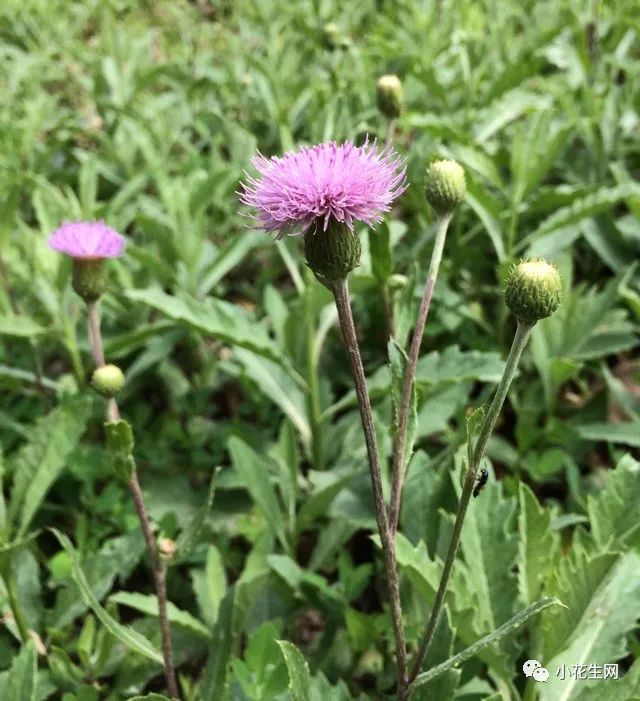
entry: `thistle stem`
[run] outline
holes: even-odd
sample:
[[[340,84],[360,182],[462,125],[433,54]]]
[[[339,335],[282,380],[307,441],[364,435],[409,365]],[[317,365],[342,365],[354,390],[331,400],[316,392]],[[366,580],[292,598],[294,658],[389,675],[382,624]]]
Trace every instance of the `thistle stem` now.
[[[409,413],[417,363],[433,291],[438,274],[451,215],[446,215],[439,219],[427,277],[421,301],[406,368],[400,405],[397,418],[397,427],[394,437],[392,455],[393,464],[392,471],[392,486],[389,516],[389,525],[393,534],[397,531],[405,466],[404,456]]]
[[[385,505],[375,429],[370,401],[349,298],[348,284],[345,280],[335,284],[332,289],[335,299],[339,320],[347,350],[359,408],[368,456],[376,519],[381,542],[386,583],[390,603],[391,615],[394,633],[398,682],[397,697],[399,701],[406,701],[408,692],[407,681],[407,658],[394,539],[389,527]]]
[[[164,675],[170,697],[174,699],[179,699],[179,695],[175,672],[167,608],[166,573],[166,566],[159,555],[149,516],[145,504],[136,468],[127,484],[133,500],[145,541],[149,557],[151,562],[155,588],[158,601],[159,618],[164,666]],[[105,361],[100,323],[100,316],[97,302],[89,302],[87,306],[89,338],[94,361],[97,368],[104,367]],[[120,413],[115,399],[108,399],[106,413],[108,421],[112,422],[120,420]]]
[[[478,468],[482,460],[488,442],[516,371],[518,363],[529,336],[532,325],[519,322],[506,363],[504,372],[483,423],[473,452],[472,461],[467,470],[450,543],[431,614],[424,634],[421,640],[409,681],[411,685],[422,668],[439,622],[451,573],[458,550],[462,528],[476,479]]]

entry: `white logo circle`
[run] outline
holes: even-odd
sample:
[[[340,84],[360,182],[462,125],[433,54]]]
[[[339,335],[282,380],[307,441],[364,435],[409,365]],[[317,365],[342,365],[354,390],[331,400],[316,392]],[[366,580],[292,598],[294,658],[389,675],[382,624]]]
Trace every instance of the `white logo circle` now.
[[[523,665],[522,669],[526,677],[530,677],[533,676],[535,670],[541,667],[541,663],[538,660],[532,659],[526,661]]]
[[[541,666],[536,668],[533,672],[533,679],[538,682],[547,682],[549,678],[549,670],[546,668]]]

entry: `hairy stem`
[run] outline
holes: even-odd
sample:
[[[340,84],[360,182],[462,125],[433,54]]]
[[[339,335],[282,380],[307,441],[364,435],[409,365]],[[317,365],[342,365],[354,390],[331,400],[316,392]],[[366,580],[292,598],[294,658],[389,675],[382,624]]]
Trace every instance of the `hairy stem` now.
[[[171,698],[179,698],[174,666],[167,607],[166,574],[166,566],[159,554],[148,514],[145,505],[136,469],[134,470],[131,478],[128,483],[128,487],[131,493],[139,519],[152,565],[155,587],[158,600],[159,618],[160,624],[166,683]]]
[[[167,608],[166,575],[166,567],[159,554],[150,520],[145,504],[136,469],[134,469],[128,485],[138,516],[152,567],[155,588],[158,601],[159,617],[164,665],[164,673],[168,691],[171,698],[179,699],[179,695],[175,672]],[[97,302],[87,303],[89,337],[93,358],[97,368],[104,366],[105,361],[100,323],[100,318]],[[118,421],[121,415],[115,399],[108,399],[106,412],[108,421]]]
[[[451,539],[431,614],[416,656],[409,683],[413,682],[421,670],[440,619],[449,580],[458,549],[462,528],[476,479],[478,468],[482,460],[488,442],[514,376],[520,357],[528,339],[532,325],[519,322],[516,331],[503,374],[489,409],[484,419],[472,457],[472,461],[467,470]]]
[[[401,701],[407,700],[407,662],[405,638],[400,598],[399,579],[396,558],[394,539],[389,527],[384,499],[382,481],[373,416],[349,298],[348,284],[346,280],[334,285],[332,289],[335,299],[339,320],[347,350],[358,403],[367,451],[373,493],[375,514],[380,537],[383,556],[385,576],[390,605],[395,642],[398,683],[397,698]]]
[[[401,498],[405,467],[405,447],[409,413],[417,363],[433,291],[438,274],[449,223],[451,219],[451,214],[439,219],[433,250],[423,294],[413,335],[406,369],[400,405],[396,419],[397,426],[394,437],[392,455],[392,486],[389,519],[389,526],[394,534],[397,529],[401,502]]]

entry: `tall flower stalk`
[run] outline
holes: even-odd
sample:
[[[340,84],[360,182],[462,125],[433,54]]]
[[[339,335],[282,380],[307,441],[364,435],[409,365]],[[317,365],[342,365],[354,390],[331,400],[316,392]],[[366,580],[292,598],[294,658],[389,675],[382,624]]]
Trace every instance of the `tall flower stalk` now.
[[[448,228],[454,211],[464,198],[466,191],[464,171],[458,163],[446,160],[433,162],[427,171],[426,186],[426,196],[437,217],[437,227],[433,250],[408,357],[399,409],[395,421],[396,425],[392,453],[392,486],[389,522],[393,532],[397,531],[406,461],[406,438],[411,401],[415,379],[416,368],[433,292],[438,275]]]
[[[522,353],[527,343],[531,330],[537,321],[550,315],[559,305],[561,294],[561,284],[557,269],[542,260],[522,261],[512,272],[505,289],[505,302],[518,321],[516,330],[503,374],[482,424],[467,468],[451,538],[443,570],[430,616],[416,655],[410,678],[410,684],[418,676],[424,663],[440,619],[448,585],[458,549],[463,525],[471,497],[478,475],[478,470],[483,459],[488,441],[492,433],[513,379]]]
[[[86,304],[89,340],[95,367],[91,384],[106,400],[106,424],[107,432],[124,424],[130,435],[130,427],[121,418],[116,398],[124,383],[124,377],[120,369],[105,362],[99,310],[99,300],[107,286],[107,273],[104,263],[106,258],[115,258],[123,254],[125,243],[124,238],[102,222],[70,222],[64,224],[51,235],[49,242],[52,248],[73,258],[73,288]],[[178,699],[179,695],[175,672],[167,608],[166,565],[159,553],[151,522],[146,507],[135,464],[132,457],[129,462],[125,480],[133,501],[143,534],[151,564],[158,604],[165,681],[171,698]]]
[[[241,195],[242,202],[255,208],[257,224],[268,231],[303,234],[306,262],[319,281],[332,292],[348,357],[366,445],[375,516],[380,539],[391,619],[394,633],[397,675],[397,700],[406,701],[423,664],[438,623],[459,544],[462,527],[484,453],[515,372],[531,328],[537,320],[552,313],[559,302],[560,288],[558,275],[553,267],[543,261],[525,261],[513,271],[506,290],[506,302],[519,321],[504,373],[483,424],[466,473],[452,538],[433,608],[409,675],[395,540],[404,474],[407,425],[419,351],[443,251],[447,229],[454,209],[466,195],[463,169],[452,160],[433,163],[428,172],[426,195],[438,218],[437,234],[410,350],[394,438],[391,501],[387,510],[373,415],[349,296],[348,275],[360,263],[361,243],[353,228],[356,220],[371,225],[378,221],[405,187],[405,175],[403,165],[388,146],[380,153],[369,143],[359,148],[349,144],[328,143],[269,159],[259,156],[253,162],[261,177],[248,178]]]

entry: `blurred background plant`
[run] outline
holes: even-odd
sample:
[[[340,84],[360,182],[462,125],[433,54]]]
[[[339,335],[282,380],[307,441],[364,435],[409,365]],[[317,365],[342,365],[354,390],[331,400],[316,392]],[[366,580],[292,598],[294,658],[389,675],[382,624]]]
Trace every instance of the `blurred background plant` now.
[[[476,525],[461,546],[462,565],[431,665],[496,627],[543,591],[573,605],[570,613],[545,613],[528,631],[439,678],[423,698],[534,698],[517,665],[537,652],[567,663],[586,638],[579,622],[598,610],[609,610],[588,661],[621,661],[625,670],[640,644],[632,625],[638,616],[638,467],[632,456],[640,446],[640,392],[637,348],[640,317],[639,218],[640,9],[636,2],[538,2],[270,0],[255,1],[5,0],[0,7],[0,383],[0,438],[7,510],[0,520],[3,611],[11,611],[11,582],[16,582],[26,627],[39,637],[18,650],[19,631],[9,619],[0,636],[0,687],[6,698],[127,699],[146,690],[163,692],[160,669],[152,655],[129,655],[123,638],[133,630],[158,646],[153,597],[133,508],[108,473],[98,404],[84,396],[92,365],[82,310],[69,285],[70,265],[47,249],[46,237],[63,219],[103,218],[128,237],[127,255],[112,266],[112,287],[102,303],[106,356],[127,371],[121,404],[137,436],[136,457],[152,516],[163,538],[178,539],[198,522],[214,468],[221,464],[215,503],[186,559],[176,559],[168,574],[174,642],[184,698],[219,699],[226,680],[232,698],[382,698],[392,685],[391,633],[381,594],[377,551],[367,535],[374,523],[357,411],[329,293],[306,271],[297,239],[275,245],[238,211],[237,185],[255,150],[268,154],[327,139],[387,138],[389,122],[376,108],[376,80],[395,73],[403,82],[405,107],[392,129],[395,146],[408,158],[410,188],[385,224],[363,239],[366,254],[351,283],[383,455],[390,451],[385,295],[393,307],[396,336],[402,344],[409,337],[436,228],[422,191],[425,167],[434,157],[456,158],[466,169],[469,194],[450,231],[418,369],[417,442],[401,518],[408,635],[414,644],[435,587],[455,508],[465,416],[489,396],[500,376],[512,329],[499,289],[512,261],[524,254],[556,259],[565,282],[565,301],[555,316],[537,325],[488,453],[497,477],[469,511]],[[537,691],[542,699],[603,699],[602,685],[575,684],[568,692],[556,681]],[[36,697],[17,686],[34,664],[41,653]],[[297,672],[310,675],[306,693],[287,689]],[[68,533],[76,549],[64,549],[46,526]],[[293,640],[310,664],[308,673],[296,649],[275,639]],[[611,685],[615,698],[627,698],[625,687]],[[500,562],[490,563],[500,542]]]

